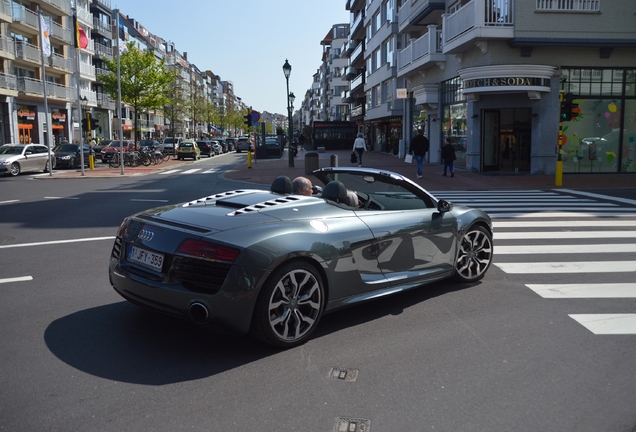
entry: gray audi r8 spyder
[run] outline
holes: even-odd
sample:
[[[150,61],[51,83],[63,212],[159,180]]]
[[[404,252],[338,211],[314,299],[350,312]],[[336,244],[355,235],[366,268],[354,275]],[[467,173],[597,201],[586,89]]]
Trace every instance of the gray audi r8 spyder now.
[[[151,209],[126,218],[119,228],[110,259],[109,278],[114,289],[130,302],[219,331],[252,335],[265,342],[279,347],[288,348],[304,343],[312,334],[324,313],[452,277],[460,282],[474,282],[483,278],[493,259],[492,222],[485,212],[437,199],[417,184],[398,174],[379,169],[332,167],[317,170],[313,173],[324,185],[324,189],[314,186],[314,196],[293,195],[289,178],[279,176],[269,190],[239,189],[216,194],[190,202]]]

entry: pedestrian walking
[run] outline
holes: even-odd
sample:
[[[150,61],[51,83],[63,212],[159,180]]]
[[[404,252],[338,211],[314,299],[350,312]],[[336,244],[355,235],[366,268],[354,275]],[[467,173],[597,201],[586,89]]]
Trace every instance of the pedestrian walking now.
[[[443,176],[447,176],[447,170],[451,171],[450,172],[450,177],[454,177],[454,160],[456,160],[456,155],[453,147],[450,141],[450,138],[446,138],[445,143],[442,147],[441,152],[441,156],[444,164],[443,167]]]
[[[364,136],[362,133],[358,133],[353,145],[353,152],[356,153],[357,157],[358,167],[362,167],[362,155],[367,148],[366,141],[364,140]]]
[[[428,151],[429,151],[430,145],[428,138],[425,137],[422,129],[419,129],[417,134],[411,141],[410,148],[409,152],[413,154],[415,158],[417,166],[417,177],[418,179],[422,178],[422,167],[423,159]]]
[[[305,142],[305,138],[304,134],[301,133],[298,138],[298,140],[302,151],[303,150],[304,152]]]

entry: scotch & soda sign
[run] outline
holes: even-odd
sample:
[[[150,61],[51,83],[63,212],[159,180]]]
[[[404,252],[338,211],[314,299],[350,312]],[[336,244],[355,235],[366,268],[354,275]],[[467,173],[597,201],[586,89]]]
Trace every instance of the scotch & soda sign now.
[[[545,78],[519,77],[501,77],[497,78],[483,78],[464,81],[464,88],[493,87],[513,86],[516,87],[535,87],[539,86],[544,87],[549,87],[549,80]]]

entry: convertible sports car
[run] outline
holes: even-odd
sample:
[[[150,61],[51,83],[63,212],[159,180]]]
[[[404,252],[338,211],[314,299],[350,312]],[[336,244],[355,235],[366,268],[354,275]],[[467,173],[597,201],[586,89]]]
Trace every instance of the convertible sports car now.
[[[278,177],[269,190],[236,190],[220,193],[190,202],[148,210],[126,218],[119,229],[110,259],[109,278],[116,291],[131,302],[217,330],[241,334],[248,333],[272,345],[287,348],[304,343],[310,336],[324,313],[450,277],[462,282],[473,282],[483,278],[493,259],[492,220],[485,212],[437,199],[415,183],[398,174],[377,169],[333,167],[316,170],[313,174],[325,184],[324,189],[314,186],[314,196],[291,195],[291,183],[288,177]]]

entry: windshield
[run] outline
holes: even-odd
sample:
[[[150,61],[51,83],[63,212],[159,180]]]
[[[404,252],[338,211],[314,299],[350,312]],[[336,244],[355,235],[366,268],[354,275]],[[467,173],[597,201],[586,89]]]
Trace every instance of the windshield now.
[[[77,151],[77,146],[70,144],[66,145],[59,145],[54,148],[54,151],[57,152],[73,152]]]
[[[0,148],[0,154],[22,154],[22,152],[24,148],[24,146],[3,146],[1,147]]]

